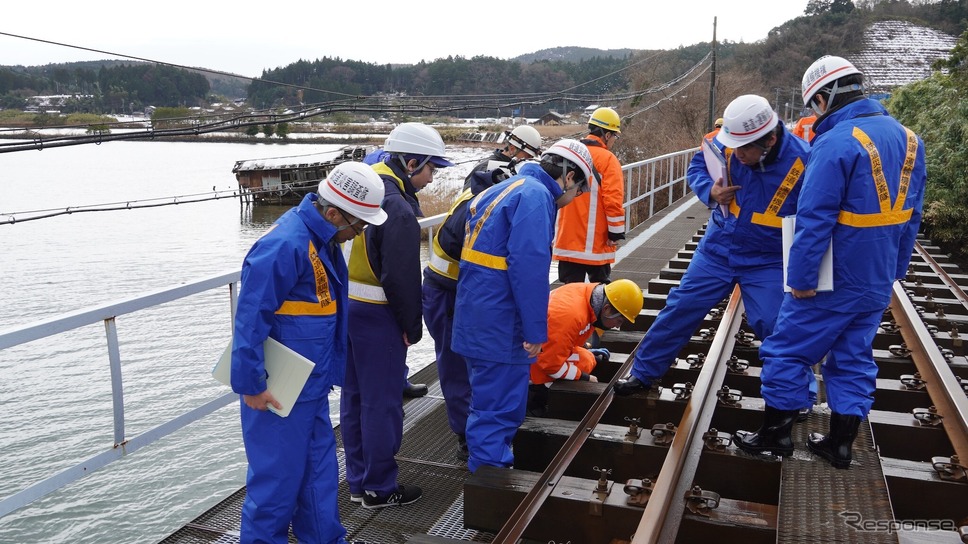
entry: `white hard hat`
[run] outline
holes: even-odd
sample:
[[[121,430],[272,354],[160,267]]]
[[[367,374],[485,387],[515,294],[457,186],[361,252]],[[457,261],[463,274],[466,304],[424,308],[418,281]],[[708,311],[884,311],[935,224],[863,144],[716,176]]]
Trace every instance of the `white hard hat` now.
[[[778,125],[778,117],[766,99],[757,95],[742,95],[733,100],[726,108],[723,115],[723,125],[715,139],[728,148],[737,148],[756,141],[770,133]]]
[[[392,130],[383,147],[385,151],[396,154],[411,154],[429,157],[429,162],[439,167],[455,166],[445,158],[445,145],[441,136],[435,129],[422,123],[409,122],[400,124]]]
[[[861,73],[852,63],[841,57],[828,55],[817,59],[806,71],[803,76],[801,86],[802,96],[804,104],[809,104],[816,93],[821,89],[841,78],[849,75]]]
[[[591,155],[586,146],[577,140],[571,139],[562,139],[552,145],[542,154],[542,158],[548,155],[552,155],[560,157],[568,161],[576,166],[583,172],[585,180],[589,183],[594,182],[593,169],[593,163]]]
[[[384,182],[376,172],[369,166],[359,162],[344,162],[335,166],[320,184],[318,190],[319,196],[328,203],[372,225],[382,225],[387,218],[387,214],[380,207],[385,194]]]
[[[513,145],[526,152],[533,158],[541,155],[541,137],[538,131],[533,127],[529,125],[521,125],[511,130],[508,136],[508,141]]]

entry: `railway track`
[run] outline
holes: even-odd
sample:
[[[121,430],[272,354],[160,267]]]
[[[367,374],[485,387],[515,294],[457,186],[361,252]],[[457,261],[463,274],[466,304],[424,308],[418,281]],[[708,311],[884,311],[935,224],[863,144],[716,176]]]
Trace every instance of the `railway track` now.
[[[609,385],[631,367],[631,354],[685,270],[701,231],[648,287],[646,305],[633,330],[607,332],[601,340],[613,353],[611,362],[595,370],[601,382],[557,382],[551,389],[548,418],[528,418],[514,439],[515,467],[509,470],[484,467],[469,477],[464,486],[464,525],[495,534],[493,542],[604,543],[742,542],[747,543],[848,542],[968,542],[968,363],[963,339],[968,330],[968,277],[925,241],[917,246],[906,280],[895,284],[894,297],[872,346],[879,369],[873,409],[854,444],[854,463],[849,470],[837,470],[808,452],[804,443],[809,432],[826,432],[827,412],[822,386],[815,412],[793,429],[797,452],[790,458],[748,455],[731,444],[730,434],[737,429],[757,429],[762,420],[757,342],[743,321],[743,305],[738,289],[708,316],[657,388],[628,397],[613,396]],[[410,542],[443,542],[447,540],[413,538]]]

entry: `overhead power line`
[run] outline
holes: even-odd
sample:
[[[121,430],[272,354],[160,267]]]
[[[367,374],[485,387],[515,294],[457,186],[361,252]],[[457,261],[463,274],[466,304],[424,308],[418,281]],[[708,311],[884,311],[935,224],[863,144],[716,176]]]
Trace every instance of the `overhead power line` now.
[[[525,106],[541,106],[552,102],[571,103],[617,103],[662,93],[659,99],[623,117],[630,119],[658,105],[678,93],[678,89],[688,86],[709,69],[710,53],[683,73],[668,81],[641,90],[607,94],[577,94],[570,91],[630,69],[653,59],[658,53],[644,58],[621,69],[557,92],[472,95],[443,95],[412,97],[358,96],[244,76],[208,69],[192,67],[80,46],[0,32],[2,35],[179,68],[339,95],[343,100],[304,105],[297,110],[280,113],[268,109],[229,115],[205,115],[156,121],[146,128],[142,122],[121,122],[92,125],[59,126],[63,129],[88,129],[89,133],[82,135],[37,135],[33,138],[0,143],[0,153],[127,140],[153,140],[167,137],[194,136],[261,125],[298,122],[339,112],[422,115],[456,113],[469,110],[508,109]],[[237,190],[216,191],[214,187],[212,192],[152,199],[16,212],[0,212],[0,225],[8,225],[64,215],[190,204],[240,196]],[[109,129],[123,129],[127,132],[112,133]],[[268,191],[247,191],[252,196]],[[11,132],[17,129],[5,129],[0,132]]]

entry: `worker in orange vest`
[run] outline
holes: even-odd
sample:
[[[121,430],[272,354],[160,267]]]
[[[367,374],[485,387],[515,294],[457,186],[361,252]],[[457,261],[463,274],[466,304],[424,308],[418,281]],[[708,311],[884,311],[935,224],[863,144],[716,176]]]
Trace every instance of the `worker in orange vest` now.
[[[584,347],[596,328],[618,328],[627,323],[632,323],[642,310],[643,296],[641,288],[629,279],[619,279],[607,284],[597,283],[573,283],[562,286],[550,292],[548,308],[548,341],[543,344],[536,362],[530,366],[530,377],[528,413],[533,416],[542,416],[546,410],[549,387],[556,380],[576,380],[598,382],[597,378],[591,374],[598,363],[608,360],[610,353],[604,348],[588,349]]]
[[[721,117],[715,121],[713,130],[707,133],[704,137],[704,139],[712,141],[715,137],[720,131],[722,126],[725,120]]]
[[[809,142],[811,141],[814,135],[812,128],[817,119],[816,115],[811,113],[811,114],[800,118],[795,125],[792,131],[793,134]]]
[[[608,282],[618,242],[625,238],[624,181],[621,164],[610,148],[618,141],[620,133],[620,117],[614,109],[602,106],[594,111],[589,120],[589,135],[581,141],[590,151],[599,180],[589,180],[589,192],[576,197],[572,205],[559,210],[552,257],[558,262],[558,278],[561,283],[584,282],[587,275],[590,282]]]

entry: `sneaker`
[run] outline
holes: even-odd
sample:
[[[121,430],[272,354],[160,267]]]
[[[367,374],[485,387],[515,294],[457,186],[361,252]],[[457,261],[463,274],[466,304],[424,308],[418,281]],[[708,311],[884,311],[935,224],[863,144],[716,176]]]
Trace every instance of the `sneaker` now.
[[[351,491],[350,496],[350,502],[353,503],[361,503],[363,502],[364,494],[362,493],[352,493]]]
[[[801,423],[807,421],[809,416],[812,412],[812,406],[808,406],[808,407],[800,409],[796,418],[796,422]]]
[[[422,496],[422,492],[420,488],[416,486],[409,486],[399,485],[396,491],[382,496],[370,491],[366,491],[362,503],[364,508],[371,509],[383,508],[384,507],[406,505],[415,502]]]

